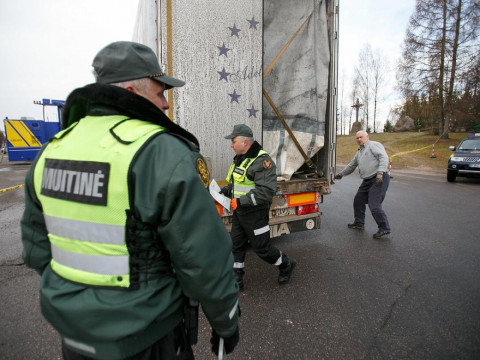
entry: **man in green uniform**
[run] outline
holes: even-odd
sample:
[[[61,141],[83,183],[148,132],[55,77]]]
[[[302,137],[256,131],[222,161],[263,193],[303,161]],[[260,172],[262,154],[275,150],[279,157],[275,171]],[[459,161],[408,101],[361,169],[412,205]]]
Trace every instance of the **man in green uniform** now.
[[[239,339],[238,322],[238,288],[235,281],[230,241],[207,190],[209,174],[195,137],[172,121],[163,113],[169,106],[164,91],[185,83],[164,74],[153,51],[144,45],[131,42],[115,42],[102,49],[93,60],[96,83],[74,90],[66,101],[61,131],[43,148],[27,175],[25,185],[25,210],[22,221],[23,256],[26,264],[41,274],[40,302],[43,315],[61,335],[63,359],[194,359],[190,342],[195,344],[195,316],[183,316],[199,309],[186,306],[198,300],[212,328],[212,350],[216,353],[222,336],[226,353],[233,351]]]
[[[252,246],[257,255],[263,260],[278,267],[279,271],[278,284],[284,284],[289,281],[296,263],[295,259],[290,259],[270,243],[269,210],[277,185],[276,166],[270,157],[254,139],[252,130],[245,124],[234,125],[232,133],[224,138],[231,139],[231,147],[236,154],[227,176],[228,185],[222,189],[222,193],[232,198],[233,217],[232,222],[231,236],[233,245],[234,263],[234,268],[237,282],[242,292],[244,288],[243,276],[245,272],[245,260],[248,243]]]

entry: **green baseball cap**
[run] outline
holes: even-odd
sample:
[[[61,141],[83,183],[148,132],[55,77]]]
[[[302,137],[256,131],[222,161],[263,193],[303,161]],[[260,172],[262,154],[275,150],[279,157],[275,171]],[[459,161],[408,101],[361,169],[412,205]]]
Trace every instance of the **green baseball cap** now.
[[[162,71],[157,58],[153,50],[149,47],[139,43],[124,41],[119,41],[108,45],[98,52],[93,61],[92,65],[97,75],[97,82],[105,84],[120,82],[148,77],[164,84],[167,89],[174,87],[180,87],[184,85],[184,81],[168,76]]]
[[[253,133],[251,129],[251,128],[244,124],[237,124],[236,126],[235,124],[231,134],[225,137],[225,139],[232,139],[238,136],[253,137]]]

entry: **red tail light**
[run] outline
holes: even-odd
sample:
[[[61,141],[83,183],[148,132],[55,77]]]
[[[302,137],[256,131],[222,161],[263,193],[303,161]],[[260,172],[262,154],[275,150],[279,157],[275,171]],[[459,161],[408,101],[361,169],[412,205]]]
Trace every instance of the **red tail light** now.
[[[319,211],[319,207],[317,203],[314,204],[298,206],[296,210],[297,215],[301,215],[313,213]]]

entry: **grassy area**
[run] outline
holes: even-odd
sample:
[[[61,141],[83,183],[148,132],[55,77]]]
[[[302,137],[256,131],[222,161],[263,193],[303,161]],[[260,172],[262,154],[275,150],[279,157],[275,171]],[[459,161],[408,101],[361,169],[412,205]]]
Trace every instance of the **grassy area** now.
[[[449,139],[439,139],[439,136],[435,136],[424,132],[403,132],[399,133],[378,133],[370,134],[370,139],[382,143],[392,161],[392,169],[398,168],[407,169],[419,168],[425,170],[446,171],[447,162],[452,152],[447,148],[451,145],[457,146],[460,141],[466,137],[466,133],[449,133]],[[357,150],[358,146],[356,143],[354,135],[337,135],[337,164],[346,164],[351,161]],[[431,158],[433,148],[436,158]],[[422,148],[426,149],[412,152],[408,152]]]

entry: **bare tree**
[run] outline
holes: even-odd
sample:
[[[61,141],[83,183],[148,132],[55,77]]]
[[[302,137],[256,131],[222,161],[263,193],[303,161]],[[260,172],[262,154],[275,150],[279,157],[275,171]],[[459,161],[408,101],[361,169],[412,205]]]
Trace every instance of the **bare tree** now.
[[[388,64],[386,59],[380,51],[376,50],[374,54],[368,41],[359,52],[358,62],[354,69],[354,80],[358,85],[359,97],[363,105],[362,109],[365,121],[364,127],[367,131],[370,126],[370,120],[373,115],[373,132],[376,132],[377,126],[376,122],[377,114],[377,107],[382,88],[384,82]]]
[[[464,90],[455,107],[456,122],[454,123],[454,127],[461,127],[478,132],[480,129],[477,127],[480,122],[480,56],[466,74],[459,78],[459,82],[463,85]]]
[[[363,105],[362,109],[364,116],[362,120],[362,128],[368,131],[369,127],[370,103],[372,88],[373,78],[372,80],[373,55],[371,47],[369,43],[366,43],[359,53],[358,58],[358,62],[354,69],[354,82],[358,83],[359,97]]]
[[[407,99],[414,96],[424,96],[430,102],[427,106],[431,109],[430,117],[436,121],[435,131],[441,133],[444,137],[448,137],[449,123],[454,122],[454,105],[458,104],[456,94],[461,93],[463,89],[457,87],[457,77],[472,67],[472,63],[479,54],[479,44],[478,39],[480,4],[479,0],[417,0],[415,11],[411,18],[404,43],[402,58],[399,64],[397,75],[399,87]]]
[[[373,114],[373,132],[376,132],[377,126],[376,127],[377,110],[377,106],[379,95],[381,92],[383,84],[385,80],[385,74],[387,70],[388,64],[386,59],[380,51],[376,51],[372,59],[372,93],[374,103]]]

